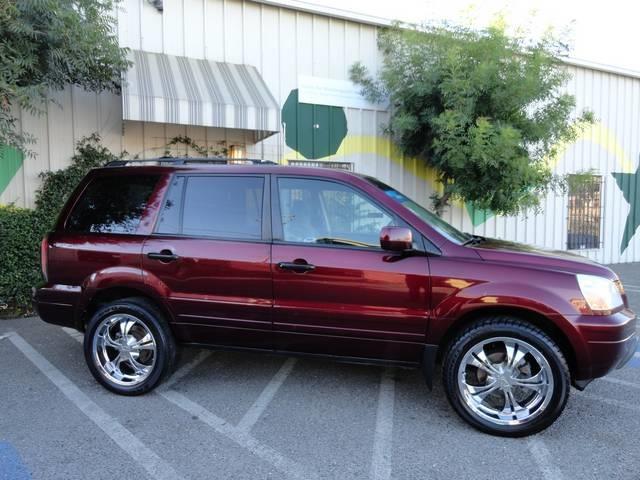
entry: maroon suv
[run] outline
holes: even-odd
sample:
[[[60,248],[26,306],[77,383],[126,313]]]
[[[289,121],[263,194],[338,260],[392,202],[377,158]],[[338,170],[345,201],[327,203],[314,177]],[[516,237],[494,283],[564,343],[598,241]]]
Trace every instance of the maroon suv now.
[[[327,169],[293,168],[271,165],[213,165],[204,161],[159,159],[152,165],[121,162],[90,172],[67,203],[53,232],[42,241],[42,266],[47,283],[35,292],[35,306],[44,321],[85,331],[84,351],[90,371],[101,384],[118,394],[137,395],[153,389],[171,371],[177,344],[297,354],[421,367],[430,386],[437,362],[442,362],[444,388],[455,410],[470,424],[486,432],[510,436],[528,435],[550,425],[564,408],[572,384],[581,390],[593,379],[625,364],[637,348],[636,320],[617,275],[609,269],[584,258],[460,232],[401,193],[371,177]]]

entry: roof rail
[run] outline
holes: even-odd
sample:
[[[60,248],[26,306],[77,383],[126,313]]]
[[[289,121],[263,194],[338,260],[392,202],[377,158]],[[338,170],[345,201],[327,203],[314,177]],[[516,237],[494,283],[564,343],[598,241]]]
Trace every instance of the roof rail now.
[[[160,158],[141,160],[118,160],[112,161],[106,164],[107,167],[154,165],[158,166],[163,165],[179,165],[198,164],[225,165],[277,165],[277,163],[270,161],[266,161],[255,159],[216,158],[209,158],[205,157],[201,158],[181,157],[183,158],[167,157],[160,157]]]

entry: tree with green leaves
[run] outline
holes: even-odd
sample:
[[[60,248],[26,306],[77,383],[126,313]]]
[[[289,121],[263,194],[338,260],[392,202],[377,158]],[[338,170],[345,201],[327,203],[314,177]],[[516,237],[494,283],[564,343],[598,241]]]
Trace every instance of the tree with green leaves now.
[[[442,191],[432,196],[435,210],[440,213],[453,197],[499,214],[514,214],[525,209],[539,207],[540,197],[560,185],[562,180],[553,175],[547,160],[554,157],[559,145],[575,139],[582,124],[594,121],[589,111],[574,117],[575,99],[561,90],[569,77],[560,59],[567,47],[550,35],[534,41],[521,36],[508,36],[503,26],[493,26],[481,32],[465,27],[437,26],[411,27],[396,25],[379,34],[379,47],[383,55],[383,64],[377,77],[373,78],[362,64],[353,65],[350,72],[352,80],[361,86],[365,96],[374,101],[388,99],[390,103],[390,119],[386,130],[405,154],[423,159],[436,173]]]
[[[63,89],[66,85],[76,85],[91,91],[118,91],[122,71],[127,68],[126,50],[119,47],[115,29],[114,4],[113,0],[2,0],[0,4],[0,145],[7,145],[21,149],[32,139],[28,133],[19,131],[16,113],[19,108],[35,114],[42,112],[49,98],[50,91]]]

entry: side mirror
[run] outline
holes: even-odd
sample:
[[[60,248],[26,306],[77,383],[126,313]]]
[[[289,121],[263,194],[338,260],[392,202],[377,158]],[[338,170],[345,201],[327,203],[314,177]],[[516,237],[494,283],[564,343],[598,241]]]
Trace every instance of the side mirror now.
[[[412,237],[412,232],[409,228],[393,226],[382,227],[380,234],[380,244],[382,249],[395,252],[403,252],[412,249],[413,242]]]

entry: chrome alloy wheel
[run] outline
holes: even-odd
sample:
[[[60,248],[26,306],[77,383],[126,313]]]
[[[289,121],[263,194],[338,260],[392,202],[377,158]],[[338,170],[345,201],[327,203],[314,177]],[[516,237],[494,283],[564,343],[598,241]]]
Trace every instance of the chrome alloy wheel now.
[[[116,313],[103,319],[96,329],[92,344],[92,350],[95,363],[102,375],[109,381],[122,386],[132,386],[140,384],[149,376],[154,367],[157,354],[156,342],[149,328],[140,320],[132,315]]]
[[[554,379],[549,363],[540,351],[523,340],[507,337],[495,337],[484,340],[473,346],[464,356],[458,369],[458,386],[464,405],[471,413],[497,425],[520,425],[531,421],[543,413],[551,400],[554,390]]]

